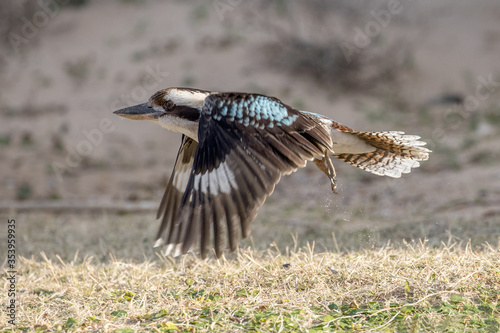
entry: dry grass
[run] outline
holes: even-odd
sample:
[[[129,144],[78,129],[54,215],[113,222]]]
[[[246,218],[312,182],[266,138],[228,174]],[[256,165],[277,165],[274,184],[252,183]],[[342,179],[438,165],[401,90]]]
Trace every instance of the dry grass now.
[[[40,260],[21,258],[18,269],[18,328],[28,328],[32,331],[77,330],[131,332],[135,330],[156,331],[240,331],[244,330],[275,331],[307,330],[404,331],[480,330],[496,332],[500,326],[500,251],[487,246],[481,251],[472,251],[470,247],[431,249],[421,244],[402,248],[383,247],[379,249],[345,253],[323,252],[317,254],[311,246],[283,253],[273,247],[265,251],[241,250],[234,259],[200,261],[193,253],[179,259],[161,257],[136,263],[111,258],[105,263],[90,257],[68,261],[47,258],[43,253]]]
[[[380,216],[363,214],[350,216],[348,221],[341,220],[338,209],[329,210],[303,201],[300,209],[289,208],[291,197],[281,202],[278,195],[265,206],[253,224],[252,238],[242,242],[240,253],[228,255],[226,259],[202,261],[193,253],[181,258],[165,258],[151,247],[157,226],[152,212],[120,215],[101,213],[8,213],[17,220],[16,241],[18,246],[17,285],[17,328],[29,331],[109,331],[114,332],[153,331],[265,331],[437,331],[499,331],[500,269],[498,216],[474,220],[464,218],[442,225],[424,215],[420,220],[410,214],[397,224],[379,224]],[[425,245],[410,239],[429,238]],[[5,324],[8,318],[1,311],[0,322]],[[1,303],[6,304],[8,295],[1,293]],[[0,223],[0,230],[8,229]]]
[[[228,255],[226,259],[201,261],[193,252],[182,258],[163,257],[150,246],[157,226],[150,213],[117,216],[102,214],[18,214],[17,221],[18,264],[17,269],[17,329],[29,331],[106,331],[117,332],[150,331],[154,332],[245,331],[425,331],[486,331],[497,332],[500,327],[500,259],[498,247],[487,244],[498,240],[498,230],[489,226],[490,237],[467,241],[469,235],[481,233],[487,226],[481,223],[466,222],[473,230],[454,228],[458,233],[451,236],[448,230],[432,229],[432,236],[425,245],[417,241],[406,244],[400,240],[412,233],[413,224],[402,223],[389,229],[374,227],[366,242],[363,230],[349,229],[318,218],[303,225],[289,225],[287,234],[283,232],[284,217],[272,219],[272,211],[263,209],[263,214],[254,223],[253,239],[242,242],[240,253]],[[0,322],[7,323],[5,312],[0,313]],[[353,218],[351,223],[359,223],[366,217]],[[317,242],[317,246],[303,245],[313,240]],[[2,293],[2,303],[6,305],[7,295]],[[298,239],[291,236],[291,232],[300,232]],[[336,239],[331,237],[331,230],[336,230]]]

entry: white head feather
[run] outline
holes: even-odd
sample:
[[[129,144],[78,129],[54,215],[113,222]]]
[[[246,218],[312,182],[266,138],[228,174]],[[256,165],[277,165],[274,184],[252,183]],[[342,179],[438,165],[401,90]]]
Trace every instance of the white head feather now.
[[[211,92],[196,90],[177,88],[168,88],[164,96],[164,100],[168,100],[172,101],[176,105],[181,105],[201,109],[203,105],[204,101],[207,96],[211,94]]]

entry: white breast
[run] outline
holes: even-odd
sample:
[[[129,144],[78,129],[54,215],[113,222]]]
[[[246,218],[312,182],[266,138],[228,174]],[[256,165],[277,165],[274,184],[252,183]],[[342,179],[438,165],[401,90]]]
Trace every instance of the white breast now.
[[[165,115],[159,118],[158,122],[162,127],[175,132],[181,133],[193,139],[198,143],[198,122],[190,121],[182,118]]]

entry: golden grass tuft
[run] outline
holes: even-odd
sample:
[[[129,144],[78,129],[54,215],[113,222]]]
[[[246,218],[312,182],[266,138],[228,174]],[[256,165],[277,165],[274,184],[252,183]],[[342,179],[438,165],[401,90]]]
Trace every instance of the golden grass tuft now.
[[[343,253],[333,252],[314,252],[314,246],[308,246],[283,254],[275,246],[263,251],[242,248],[234,259],[209,260],[201,261],[193,253],[177,259],[161,257],[157,260],[134,263],[115,259],[112,255],[108,262],[96,262],[92,257],[67,261],[42,256],[42,260],[21,258],[18,266],[17,327],[44,330],[94,330],[127,332],[137,330],[173,332],[178,331],[225,331],[230,332],[246,330],[274,331],[313,330],[405,331],[440,330],[454,325],[461,330],[477,327],[496,328],[500,327],[500,251],[486,245],[482,251],[473,251],[469,246],[432,249],[422,244],[396,248],[389,246],[378,249]],[[482,306],[489,310],[472,311]]]

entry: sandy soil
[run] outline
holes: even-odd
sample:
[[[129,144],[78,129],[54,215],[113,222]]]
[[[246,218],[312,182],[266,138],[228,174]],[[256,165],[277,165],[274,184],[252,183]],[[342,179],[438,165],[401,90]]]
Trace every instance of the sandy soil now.
[[[358,130],[399,130],[421,135],[434,151],[430,160],[419,169],[400,179],[383,179],[337,162],[340,195],[332,196],[324,176],[312,166],[283,179],[262,210],[256,223],[273,222],[290,225],[290,232],[316,218],[346,229],[388,226],[401,223],[426,223],[452,229],[464,221],[488,225],[485,232],[500,234],[500,115],[500,70],[498,64],[500,52],[500,4],[496,0],[468,1],[401,2],[400,10],[377,35],[377,42],[385,43],[402,38],[410,48],[411,69],[392,93],[403,101],[401,109],[392,104],[390,94],[380,95],[355,91],[329,90],[300,75],[291,75],[265,66],[262,48],[265,43],[276,42],[276,35],[261,21],[276,18],[285,29],[307,34],[307,17],[294,14],[287,18],[273,12],[262,12],[256,1],[232,7],[220,17],[212,2],[116,1],[93,1],[81,7],[63,8],[15,51],[7,40],[3,46],[0,79],[0,199],[4,211],[21,201],[31,203],[45,201],[70,202],[159,202],[174,161],[181,135],[168,132],[151,123],[124,120],[111,114],[115,109],[144,101],[157,90],[171,86],[190,86],[204,89],[263,92],[277,97],[289,104],[323,114]],[[352,25],[363,30],[376,19],[369,13],[388,7],[382,1],[360,9]],[[449,93],[465,96],[465,106],[426,103]],[[333,12],[329,18],[332,25],[342,21],[343,14]],[[355,30],[345,29],[344,40],[352,43]],[[375,47],[375,39],[362,52]]]

